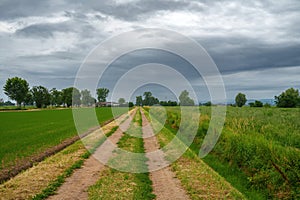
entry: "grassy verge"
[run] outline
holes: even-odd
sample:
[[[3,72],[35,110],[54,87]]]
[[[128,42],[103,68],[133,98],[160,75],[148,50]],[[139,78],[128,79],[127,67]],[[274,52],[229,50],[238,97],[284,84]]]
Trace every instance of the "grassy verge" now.
[[[176,174],[177,178],[181,181],[182,185],[185,189],[192,199],[245,199],[245,197],[237,190],[232,186],[222,177],[218,174],[201,160],[193,151],[188,148],[181,158],[179,158],[176,162],[172,163],[171,168]],[[168,129],[164,127],[161,131],[158,132],[157,136],[159,143],[162,148],[168,144],[174,139],[174,134]],[[146,117],[150,120],[149,116],[147,112],[145,112]]]
[[[133,173],[123,172],[113,169],[107,168],[101,172],[99,180],[97,183],[89,188],[89,199],[154,199],[155,195],[152,192],[152,183],[149,177],[149,173]],[[135,116],[127,132],[131,134],[126,134],[122,137],[118,143],[118,146],[124,150],[136,153],[144,153],[144,146],[143,139],[135,136],[141,136],[142,132],[141,125],[142,125],[141,116],[140,112],[138,111]],[[120,163],[124,169],[128,169],[128,167],[138,168],[139,167],[147,167],[146,163],[147,159],[145,158],[134,162],[124,162]],[[108,162],[118,162],[121,156],[123,156],[120,152],[116,152],[116,156]],[[122,161],[127,159],[123,157]]]

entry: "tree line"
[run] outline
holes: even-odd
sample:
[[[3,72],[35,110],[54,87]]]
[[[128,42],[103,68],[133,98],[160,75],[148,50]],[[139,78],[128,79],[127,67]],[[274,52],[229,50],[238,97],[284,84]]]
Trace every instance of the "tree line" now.
[[[60,90],[54,88],[50,90],[43,86],[34,86],[30,89],[28,82],[24,79],[17,77],[9,78],[4,86],[4,93],[11,99],[16,101],[17,106],[26,105],[31,105],[35,104],[39,108],[44,108],[50,105],[53,106],[60,106],[62,105],[67,107],[84,105],[85,106],[91,106],[96,103],[96,99],[92,97],[90,90],[85,89],[81,91],[75,87],[71,87]],[[106,88],[97,88],[98,101],[102,102],[106,101],[107,96],[110,91]]]
[[[96,102],[105,102],[109,92],[109,89],[105,88],[97,88],[97,100],[92,96],[90,91],[86,89],[81,91],[75,87],[71,87],[60,90],[53,88],[50,90],[43,86],[34,86],[30,89],[28,82],[24,79],[18,77],[8,78],[3,88],[6,95],[11,99],[17,101],[17,106],[26,105],[35,105],[39,108],[44,108],[50,105],[53,106],[60,106],[62,105],[67,107],[74,106],[91,106],[96,104]],[[194,106],[195,104],[194,100],[189,97],[189,92],[185,90],[181,92],[178,104],[177,101],[159,101],[159,99],[153,96],[150,91],[144,92],[142,96],[136,96],[136,106],[150,106],[154,105],[171,106],[175,106],[179,105],[184,106]],[[300,107],[300,99],[299,90],[293,88],[289,88],[278,96],[275,96],[275,102],[278,107]],[[233,106],[243,107],[247,101],[246,95],[242,93],[238,93],[235,98],[235,103]],[[271,105],[261,103],[263,102],[257,100],[254,102],[249,103],[250,107],[270,107]],[[133,106],[132,102],[127,103],[123,97],[118,100],[119,105]],[[202,105],[211,106],[212,102],[208,102]],[[4,102],[8,105],[12,102]]]
[[[275,103],[277,107],[290,108],[300,107],[300,96],[299,91],[298,89],[290,88],[280,94],[279,96],[275,96]],[[242,93],[238,93],[236,97],[235,98],[235,106],[241,107],[244,106],[247,101],[246,95]],[[261,101],[255,100],[255,102],[253,102],[249,103],[249,106],[252,107],[270,107],[271,105],[267,103],[265,104],[264,105]]]
[[[50,105],[53,106],[60,106],[62,105],[67,107],[74,106],[81,106],[79,105],[90,106],[95,105],[97,101],[101,103],[101,102],[105,102],[109,92],[109,89],[105,88],[97,88],[97,100],[91,96],[91,92],[89,90],[85,89],[81,91],[75,87],[71,87],[60,90],[53,88],[50,90],[43,86],[34,86],[30,89],[28,82],[24,79],[17,77],[12,77],[14,78],[9,78],[4,86],[4,93],[11,99],[16,101],[17,106],[26,105],[34,105],[38,108],[44,108]],[[179,104],[175,101],[159,101],[159,99],[153,96],[151,92],[147,91],[141,96],[136,96],[136,105],[141,106],[150,106],[159,104],[165,106],[176,106]],[[179,97],[180,105],[189,106],[194,105],[194,101],[189,96],[188,91],[184,90]],[[133,106],[133,103],[131,102],[126,103],[125,98],[120,98],[118,102],[120,106]]]

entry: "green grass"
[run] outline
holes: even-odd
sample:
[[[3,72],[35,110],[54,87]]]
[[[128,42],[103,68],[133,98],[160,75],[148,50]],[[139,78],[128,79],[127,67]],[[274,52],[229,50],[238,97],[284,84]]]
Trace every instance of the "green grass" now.
[[[106,132],[106,137],[103,137],[100,138],[100,140],[94,142],[93,147],[87,151],[82,155],[81,154],[81,159],[75,162],[71,167],[67,169],[52,182],[40,193],[35,195],[32,199],[33,200],[41,200],[45,199],[50,196],[55,194],[55,193],[60,186],[64,183],[66,178],[72,175],[75,169],[77,169],[81,168],[83,164],[85,159],[89,158],[96,150],[105,140],[107,136],[108,137],[110,136],[120,127],[116,126],[115,125],[107,134]]]
[[[224,177],[235,187],[245,194],[247,198],[252,199],[281,198],[299,198],[300,182],[300,156],[299,152],[300,136],[300,108],[291,109],[277,108],[252,108],[246,107],[240,108],[228,107],[225,125],[222,134],[213,150],[208,157],[203,160]],[[210,107],[200,107],[201,115],[198,132],[194,141],[190,147],[197,155],[202,144],[203,139],[207,132],[210,120]],[[180,125],[180,117],[179,108],[167,108],[168,116],[166,127],[170,130],[175,133]]]
[[[47,149],[60,143],[66,139],[77,135],[77,132],[74,123],[71,109],[63,109],[61,110],[47,110],[24,112],[0,112],[0,120],[1,124],[0,129],[0,161],[1,159],[0,169],[13,165],[20,159],[26,158],[44,151]],[[96,112],[100,124],[112,118],[111,108],[97,108]],[[98,124],[86,124],[82,129],[82,133],[88,129]],[[120,114],[124,113],[128,110],[125,108],[117,108],[117,112]]]
[[[185,189],[192,199],[224,199],[226,195],[226,199],[245,199],[245,197],[237,190],[226,182],[224,178],[220,176],[214,171],[197,156],[195,152],[188,148],[182,156],[177,160],[171,164],[172,170],[176,173],[176,177],[180,180],[182,185]],[[170,144],[171,140],[174,140],[175,134],[176,132],[170,128],[165,127],[158,131],[157,135],[156,135],[161,148],[165,147],[166,145]],[[152,127],[156,127],[155,123],[160,123],[154,119],[151,121]],[[167,159],[168,157],[168,150],[164,148]],[[149,113],[146,112],[145,114],[150,121]]]
[[[79,169],[83,165],[84,159],[86,159],[90,155],[89,152],[88,152],[81,157],[83,158],[74,163],[71,167],[66,170],[65,170],[63,174],[59,176],[51,183],[39,194],[35,195],[32,199],[33,200],[41,200],[45,199],[51,195],[54,195],[57,189],[64,183],[66,178],[70,176],[71,176],[75,169]]]
[[[101,172],[99,181],[94,185],[89,188],[89,199],[150,199],[154,199],[155,195],[152,192],[152,183],[149,177],[149,173],[135,173],[123,172],[113,169],[106,169]],[[139,137],[135,137],[131,135],[141,136],[142,132],[141,127],[141,115],[138,111],[131,124],[129,129],[126,131],[131,134],[125,134],[118,143],[118,147],[122,148],[124,150],[137,153],[144,153],[144,146],[143,139]],[[145,157],[144,159],[136,160],[136,162],[123,162],[119,164],[125,168],[123,169],[128,169],[128,167],[134,168],[147,167],[146,163],[147,159]],[[116,151],[117,155],[108,162],[118,162],[118,161],[122,155],[125,156]],[[123,157],[122,162],[125,158]],[[129,158],[129,160],[133,158]]]

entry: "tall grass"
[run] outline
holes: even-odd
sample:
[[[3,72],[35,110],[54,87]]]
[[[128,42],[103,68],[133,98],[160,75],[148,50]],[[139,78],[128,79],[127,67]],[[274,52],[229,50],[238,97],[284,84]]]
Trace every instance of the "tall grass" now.
[[[299,150],[300,136],[300,109],[259,108],[236,108],[228,107],[226,122],[221,137],[210,155],[204,160],[226,178],[250,199],[281,198],[299,198],[300,184],[300,154]],[[201,115],[198,132],[191,147],[197,154],[208,129],[210,118],[210,107],[200,107]],[[168,108],[168,118],[166,126],[170,129],[175,131],[180,125],[180,114],[178,108]]]

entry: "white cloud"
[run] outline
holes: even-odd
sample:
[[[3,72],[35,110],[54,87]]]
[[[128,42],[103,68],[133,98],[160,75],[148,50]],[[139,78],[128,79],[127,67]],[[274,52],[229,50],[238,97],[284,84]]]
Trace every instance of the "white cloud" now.
[[[16,31],[32,25],[39,24],[52,24],[64,22],[65,22],[71,19],[63,14],[65,13],[63,12],[58,12],[60,13],[55,13],[49,16],[33,16],[17,18],[12,20],[4,21],[0,21],[0,32],[15,33]]]

